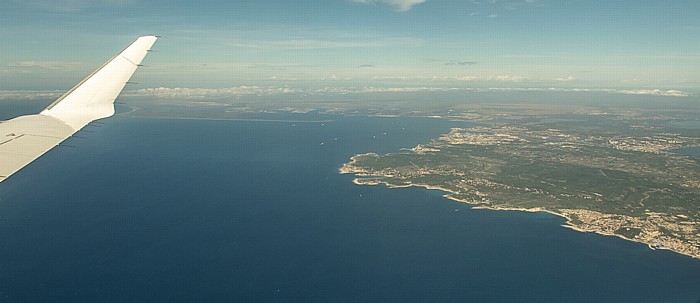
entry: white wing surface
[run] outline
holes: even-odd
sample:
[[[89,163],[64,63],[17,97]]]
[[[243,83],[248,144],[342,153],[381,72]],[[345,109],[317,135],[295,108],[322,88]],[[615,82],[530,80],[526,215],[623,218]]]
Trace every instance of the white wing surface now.
[[[0,182],[30,163],[81,129],[92,121],[114,115],[114,101],[140,64],[156,40],[157,36],[145,36],[139,38],[125,49],[103,65],[54,102],[39,114],[23,116],[0,122]]]

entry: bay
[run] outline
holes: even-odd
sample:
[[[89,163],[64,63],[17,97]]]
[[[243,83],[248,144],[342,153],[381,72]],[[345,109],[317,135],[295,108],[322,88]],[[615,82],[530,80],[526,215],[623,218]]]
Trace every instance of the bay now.
[[[389,189],[382,186],[356,186],[351,176],[338,174],[338,169],[352,154],[369,152],[386,153],[424,143],[453,127],[469,125],[437,119],[292,114],[272,117],[286,122],[151,119],[116,116],[79,134],[86,139],[72,138],[0,185],[0,302],[144,301],[292,302],[543,302],[696,302],[700,297],[700,261],[667,251],[653,251],[639,243],[561,228],[562,219],[548,214],[474,210],[468,205],[444,199],[439,192],[415,188]]]

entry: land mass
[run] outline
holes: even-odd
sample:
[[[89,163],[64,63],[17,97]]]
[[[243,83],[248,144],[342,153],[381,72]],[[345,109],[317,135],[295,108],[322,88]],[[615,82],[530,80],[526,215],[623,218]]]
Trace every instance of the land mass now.
[[[673,154],[674,149],[700,146],[697,130],[680,130],[664,126],[670,122],[663,117],[632,114],[613,114],[597,111],[580,112],[549,116],[506,114],[492,115],[474,112],[459,115],[480,123],[471,128],[456,128],[426,144],[384,155],[369,153],[356,155],[340,169],[341,173],[355,173],[355,183],[365,185],[383,184],[390,187],[417,186],[445,191],[447,198],[489,209],[552,213],[568,220],[564,226],[579,231],[610,235],[646,244],[653,249],[666,249],[700,259],[700,156]]]

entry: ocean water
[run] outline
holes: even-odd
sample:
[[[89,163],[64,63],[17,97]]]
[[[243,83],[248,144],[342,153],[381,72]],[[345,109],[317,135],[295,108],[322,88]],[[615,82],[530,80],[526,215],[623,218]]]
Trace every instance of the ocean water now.
[[[688,148],[682,148],[670,150],[670,152],[676,153],[677,154],[693,156],[700,156],[700,147],[690,147]]]
[[[0,302],[520,302],[697,302],[700,298],[700,261],[666,251],[652,251],[642,244],[560,228],[564,220],[548,214],[474,210],[470,206],[442,198],[439,192],[415,188],[389,189],[382,186],[356,186],[350,175],[338,175],[338,168],[354,154],[368,152],[386,153],[423,143],[455,126],[465,126],[438,119],[349,117],[306,114],[274,118],[318,120],[331,119],[335,122],[266,122],[147,119],[116,116],[94,126],[49,153],[0,185]]]

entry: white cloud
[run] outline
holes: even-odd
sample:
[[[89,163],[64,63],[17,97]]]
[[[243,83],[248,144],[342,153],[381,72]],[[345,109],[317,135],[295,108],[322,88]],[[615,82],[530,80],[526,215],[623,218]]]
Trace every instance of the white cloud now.
[[[691,95],[686,92],[675,90],[668,90],[664,91],[659,89],[641,89],[639,90],[622,90],[619,92],[624,94],[643,95],[648,95],[663,96],[682,97],[686,97]]]
[[[403,92],[440,92],[453,91],[490,92],[524,92],[528,91],[541,92],[595,93],[649,95],[675,97],[687,97],[692,95],[686,92],[675,90],[645,89],[635,90],[575,88],[520,88],[516,87],[484,88],[423,87],[337,87],[303,88],[279,87],[240,86],[225,88],[147,88],[124,92],[123,96],[142,97],[181,98],[186,99],[224,98],[245,95],[264,96],[286,94],[339,94],[362,93]],[[17,91],[9,91],[10,95],[17,97],[21,93]],[[46,95],[57,94],[54,92],[46,92]],[[468,79],[461,81],[471,81],[468,76],[464,76]],[[0,90],[0,100],[4,94]]]
[[[472,89],[466,88],[467,89],[457,88],[446,88],[424,87],[366,87],[355,90],[351,92],[358,93],[382,93],[401,92],[399,93],[408,92],[437,92],[454,91],[459,90],[472,91]]]
[[[554,80],[554,81],[565,82],[569,82],[574,81],[574,80],[573,76],[570,76],[569,74],[569,76],[565,78],[563,77],[559,77],[555,79]]]
[[[478,79],[477,77],[473,76],[466,75],[464,76],[458,76],[454,78],[455,80],[462,81],[474,81]]]
[[[48,99],[52,99],[60,97],[64,92],[60,91],[39,91],[17,90],[8,90],[6,91],[0,91],[0,100],[25,100]]]
[[[138,97],[161,98],[176,100],[189,100],[200,101],[205,100],[234,98],[242,96],[270,96],[290,94],[305,94],[309,95],[328,94],[394,93],[419,92],[473,92],[478,93],[501,92],[548,92],[571,93],[597,93],[675,97],[688,97],[693,95],[689,93],[677,90],[646,89],[628,90],[621,89],[563,88],[527,88],[519,87],[474,88],[456,87],[340,87],[300,88],[269,86],[264,87],[258,86],[240,86],[224,88],[170,88],[164,87],[148,88],[126,91],[122,93],[122,97]],[[13,90],[4,91],[0,90],[0,100],[21,100],[54,99],[62,95],[64,91],[27,91]],[[466,81],[471,81],[469,76],[464,76]]]
[[[525,78],[521,76],[499,75],[501,76],[496,76],[492,78],[492,80],[506,82],[522,82],[524,79]]]
[[[373,80],[385,80],[400,81],[404,81],[417,79],[419,79],[415,77],[399,76],[374,76],[370,79]]]
[[[443,77],[433,76],[431,80],[434,81],[475,81],[480,80],[480,78],[473,76],[467,75],[463,75],[465,76],[445,76]]]
[[[270,87],[248,86],[238,86],[240,87],[218,88],[168,88],[164,87],[139,89],[130,91],[125,91],[122,96],[131,97],[149,97],[187,99],[198,99],[221,98],[249,95],[264,96],[284,94],[297,93],[303,92],[303,90],[294,88],[284,87]]]
[[[489,88],[488,91],[510,91],[519,92],[530,91],[553,92],[587,93],[601,93],[616,94],[639,95],[647,95],[673,97],[688,97],[692,95],[691,93],[675,90],[645,89],[630,90],[618,89],[588,88]]]
[[[470,88],[421,87],[331,87],[309,88],[304,89],[300,88],[280,87],[238,86],[240,87],[218,88],[168,88],[164,87],[154,88],[148,88],[129,91],[125,91],[122,95],[125,97],[149,97],[186,100],[204,100],[234,98],[240,96],[268,96],[290,94],[305,94],[309,95],[326,94],[348,94],[371,93],[423,92],[469,91],[475,91]],[[2,97],[2,91],[0,91],[0,100]]]
[[[12,0],[12,2],[29,7],[29,8],[39,10],[54,12],[59,12],[63,13],[81,11],[91,8],[117,7],[121,7],[132,4],[136,0]]]
[[[410,10],[412,7],[418,4],[424,3],[427,0],[353,0],[354,2],[368,4],[375,4],[380,3],[392,6],[396,8],[397,10],[402,12]]]
[[[354,80],[352,79],[354,78],[345,76],[346,77],[340,76],[338,76],[334,74],[329,77],[322,78],[323,81],[347,81]]]
[[[539,79],[526,78],[522,76],[516,75],[509,75],[487,76],[483,77],[470,75],[458,75],[456,76],[434,76],[430,77],[420,76],[376,76],[371,79],[374,80],[399,80],[403,81],[418,80],[447,81],[480,81],[487,82],[491,81],[496,82],[545,82]]]

